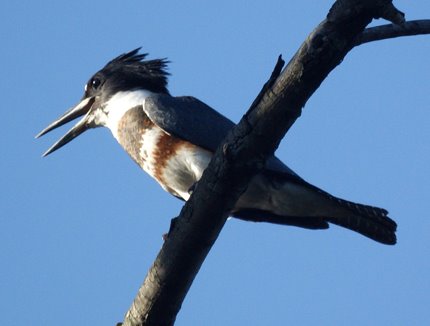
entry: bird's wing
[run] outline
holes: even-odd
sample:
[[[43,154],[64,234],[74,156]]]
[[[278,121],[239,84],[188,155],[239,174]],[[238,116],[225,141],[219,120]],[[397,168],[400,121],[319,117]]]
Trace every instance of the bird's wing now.
[[[234,123],[201,101],[193,97],[188,96],[178,97],[174,97],[167,95],[157,95],[149,97],[145,100],[144,111],[148,115],[149,119],[165,131],[170,134],[213,152],[225,137],[230,129],[234,127]]]
[[[232,129],[235,125],[232,121],[222,115],[201,101],[191,96],[175,97],[168,95],[156,95],[147,98],[145,102],[144,109],[150,120],[168,133],[182,139],[213,152],[227,135],[228,131]],[[273,156],[269,158],[266,164],[266,171],[274,173],[281,174],[298,182],[305,182],[298,175],[277,158]]]

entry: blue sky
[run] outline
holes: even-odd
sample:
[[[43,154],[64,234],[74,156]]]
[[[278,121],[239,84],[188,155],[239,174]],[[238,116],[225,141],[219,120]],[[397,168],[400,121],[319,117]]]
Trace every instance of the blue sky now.
[[[41,154],[69,128],[64,128],[35,141],[34,135],[79,100],[87,79],[114,56],[140,46],[153,57],[170,58],[170,90],[172,94],[196,96],[235,121],[239,120],[270,74],[279,53],[288,61],[306,36],[325,16],[332,1],[263,1],[251,4],[244,1],[218,1],[210,3],[199,1],[82,1],[60,2],[42,1],[3,2],[0,7],[2,113],[0,181],[3,186],[0,202],[0,303],[3,325],[112,325],[121,320],[162,244],[162,234],[168,230],[170,219],[178,214],[182,203],[166,193],[128,158],[107,130],[99,129],[87,133],[49,157],[42,159]],[[386,208],[399,225],[398,244],[393,247],[382,245],[335,225],[325,232],[229,220],[195,281],[178,316],[177,325],[425,325],[430,319],[430,173],[430,73],[430,35],[367,44],[353,50],[307,103],[302,116],[283,140],[277,155],[306,180],[339,197]],[[430,2],[395,1],[410,19],[430,18]]]

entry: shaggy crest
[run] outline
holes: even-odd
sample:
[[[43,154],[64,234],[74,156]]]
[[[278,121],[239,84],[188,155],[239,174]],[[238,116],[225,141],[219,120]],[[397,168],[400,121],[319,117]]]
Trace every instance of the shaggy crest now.
[[[146,53],[138,53],[141,48],[140,47],[127,53],[122,54],[110,61],[98,72],[94,75],[93,79],[101,77],[102,80],[113,79],[114,83],[112,83],[111,88],[112,93],[126,89],[136,88],[144,86],[144,88],[157,93],[163,93],[168,94],[167,85],[167,77],[169,74],[166,70],[169,61],[166,59],[143,60],[149,55]]]

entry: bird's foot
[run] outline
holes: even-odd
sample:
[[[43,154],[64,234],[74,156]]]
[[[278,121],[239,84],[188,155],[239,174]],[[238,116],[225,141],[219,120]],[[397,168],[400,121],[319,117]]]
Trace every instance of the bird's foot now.
[[[166,233],[162,235],[163,241],[166,241],[170,235],[170,234],[174,228],[178,219],[178,217],[174,217],[176,218],[172,218],[170,222],[170,225],[168,233]]]
[[[191,195],[192,195],[192,194],[194,191],[196,187],[197,183],[196,181],[188,190],[188,194]]]

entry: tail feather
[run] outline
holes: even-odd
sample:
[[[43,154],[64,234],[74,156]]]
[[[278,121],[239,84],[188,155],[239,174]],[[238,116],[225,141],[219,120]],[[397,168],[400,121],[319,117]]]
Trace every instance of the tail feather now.
[[[351,202],[331,196],[330,196],[333,201],[334,199],[337,203],[351,211],[351,214],[345,214],[344,216],[334,217],[327,217],[327,221],[352,230],[379,242],[392,245],[396,243],[396,233],[397,225],[393,220],[388,217],[388,211],[384,209],[380,208]]]

